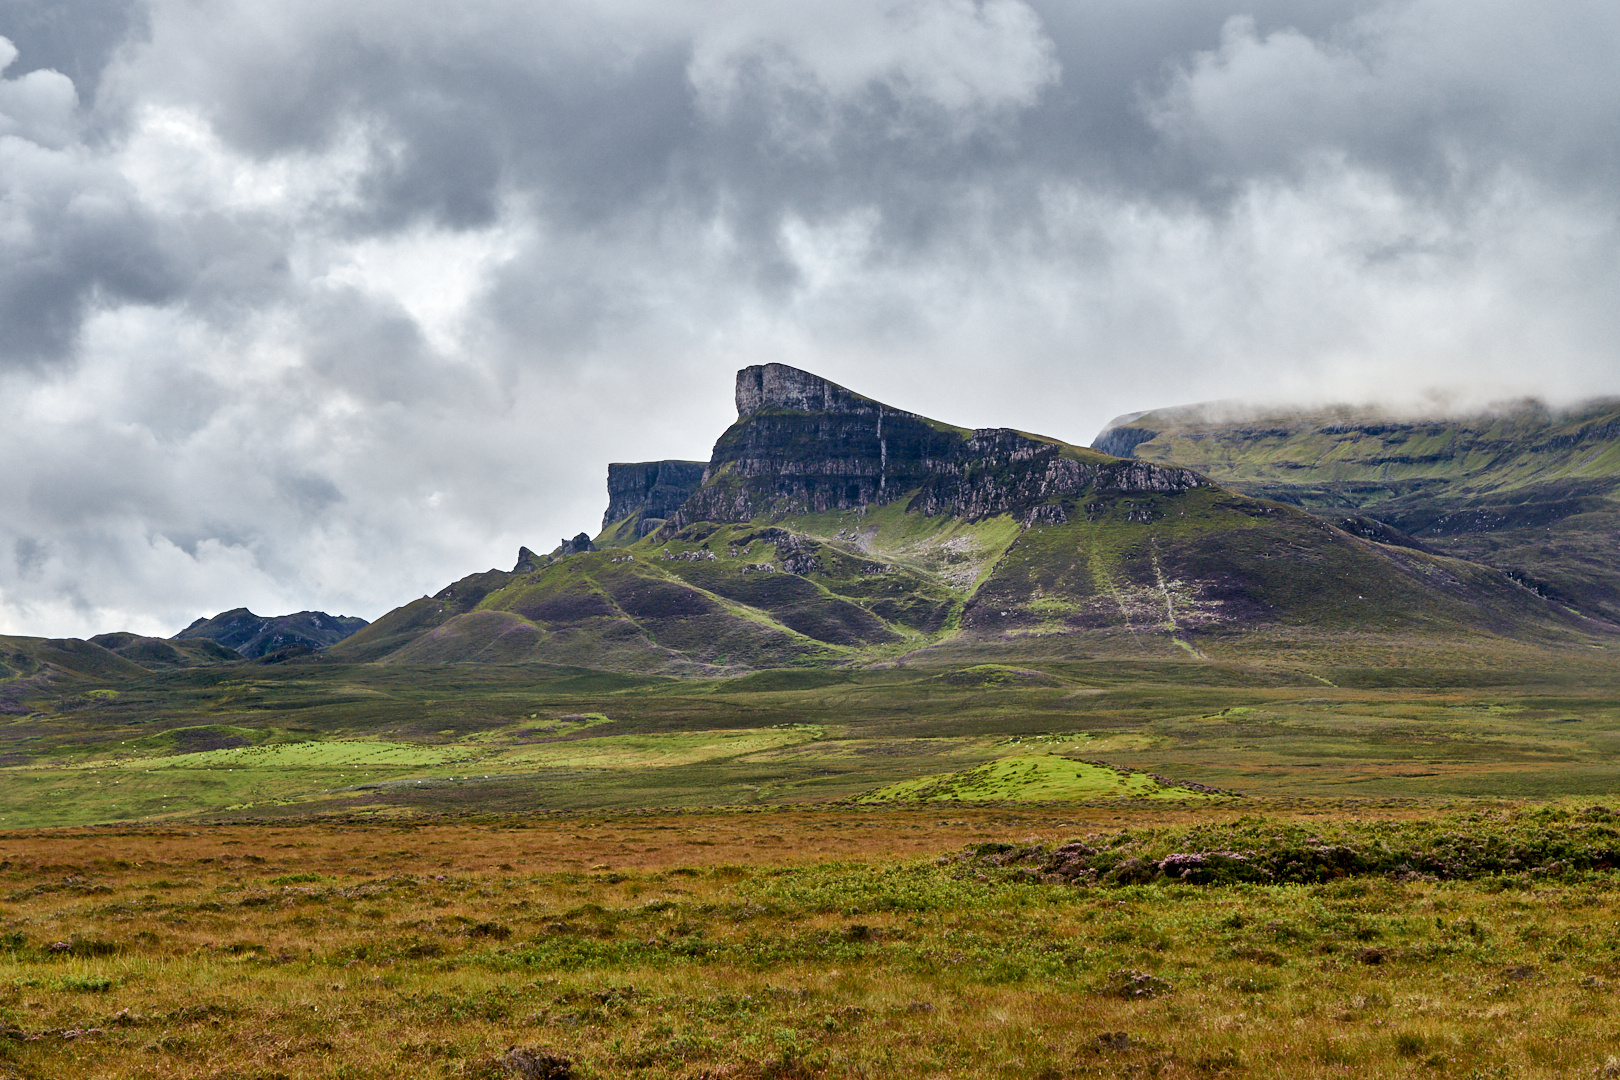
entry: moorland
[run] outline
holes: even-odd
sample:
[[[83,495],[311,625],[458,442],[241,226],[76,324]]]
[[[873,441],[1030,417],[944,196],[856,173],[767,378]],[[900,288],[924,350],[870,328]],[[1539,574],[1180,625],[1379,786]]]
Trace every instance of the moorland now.
[[[22,1077],[767,1077],[1373,1076],[1548,1077],[1613,1075],[1617,1064],[1616,814],[1604,806],[1517,808],[1479,801],[1464,809],[1319,804],[1301,809],[1159,806],[1124,799],[1112,806],[838,808],[568,815],[487,821],[131,828],[7,835],[0,843],[7,931],[0,941],[0,1067]]]

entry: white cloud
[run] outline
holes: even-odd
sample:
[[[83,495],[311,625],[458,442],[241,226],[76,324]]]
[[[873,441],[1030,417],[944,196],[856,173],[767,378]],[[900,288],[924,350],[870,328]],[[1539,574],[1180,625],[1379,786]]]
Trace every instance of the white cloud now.
[[[1609,73],[1620,17],[1601,3],[1364,2],[1343,18],[1282,0],[1232,10],[1168,0],[1141,18],[1000,0],[820,4],[473,0],[453,12],[391,0],[150,0],[147,35],[130,35],[88,92],[1,44],[0,113],[0,460],[0,630],[49,634],[177,630],[198,616],[244,604],[266,612],[316,608],[367,616],[597,522],[606,461],[703,456],[729,419],[732,371],[765,360],[799,364],[906,408],[973,425],[1008,424],[1084,441],[1116,413],[1204,398],[1575,396],[1620,391],[1620,325],[1612,311],[1620,264],[1620,87]]]

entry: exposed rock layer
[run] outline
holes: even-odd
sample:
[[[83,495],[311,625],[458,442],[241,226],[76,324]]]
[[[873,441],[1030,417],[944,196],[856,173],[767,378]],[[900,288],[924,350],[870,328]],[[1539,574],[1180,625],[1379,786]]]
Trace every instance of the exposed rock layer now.
[[[636,536],[644,535],[674,513],[698,489],[703,479],[706,463],[699,461],[664,460],[638,463],[614,463],[609,465],[607,482],[609,501],[603,521],[604,528],[629,518],[636,518],[638,523],[646,523],[651,527],[636,530]]]
[[[1115,491],[1171,492],[1188,490],[1202,482],[1192,471],[1137,462],[1111,462],[1102,456],[1079,453],[1061,443],[1003,428],[968,431],[887,406],[801,370],[774,364],[739,371],[736,396],[739,419],[717,442],[702,487],[669,519],[672,530],[697,521],[740,522],[773,513],[805,513],[858,509],[909,497],[908,510],[975,520],[1008,512],[1032,520],[1065,520],[1068,510],[1055,506],[1037,516],[1036,509],[1064,498],[1074,499],[1096,486]]]

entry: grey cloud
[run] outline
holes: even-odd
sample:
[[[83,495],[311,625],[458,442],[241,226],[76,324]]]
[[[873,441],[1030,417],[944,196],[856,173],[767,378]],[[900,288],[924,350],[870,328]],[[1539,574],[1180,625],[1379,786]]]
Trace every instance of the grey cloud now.
[[[22,54],[10,74],[14,77],[36,71],[58,71],[70,79],[87,99],[95,96],[102,73],[117,49],[144,36],[146,13],[139,0],[73,0],[72,4],[42,3],[37,0],[0,0],[0,34],[10,39]]]
[[[1111,415],[1192,398],[1417,393],[1432,385],[1567,396],[1617,390],[1615,92],[1606,67],[1620,34],[1606,7],[1572,1],[1530,7],[1441,0],[1086,5],[1012,0],[722,5],[643,0],[537,5],[495,0],[442,11],[385,0],[154,0],[92,8],[82,34],[63,23],[23,28],[8,79],[42,77],[0,97],[13,116],[0,158],[0,380],[16,422],[0,438],[11,476],[0,478],[0,631],[172,630],[227,606],[322,607],[366,616],[598,520],[606,460],[702,455],[729,418],[730,371],[765,359],[796,363],[901,405],[962,423],[1016,425],[1084,442]]]
[[[0,77],[0,286],[0,364],[40,365],[69,356],[85,313],[96,302],[159,303],[177,297],[181,284],[163,242],[161,226],[144,210],[117,172],[75,143],[72,131],[77,103],[65,75],[37,70],[13,78]],[[0,38],[0,60],[14,51]]]
[[[1224,27],[1219,45],[1182,63],[1163,97],[1152,108],[1155,126],[1228,179],[1292,168],[1326,153],[1410,182],[1438,186],[1491,180],[1498,167],[1512,167],[1551,185],[1589,191],[1614,187],[1620,126],[1620,89],[1611,76],[1614,44],[1620,39],[1620,10],[1599,2],[1532,5],[1416,0],[1371,10],[1320,37],[1287,28],[1262,33],[1249,18],[1233,17]]]

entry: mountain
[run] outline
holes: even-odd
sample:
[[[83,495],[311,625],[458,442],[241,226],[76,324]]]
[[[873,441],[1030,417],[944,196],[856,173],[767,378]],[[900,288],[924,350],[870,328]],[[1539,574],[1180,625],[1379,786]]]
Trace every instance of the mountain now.
[[[47,700],[57,708],[84,689],[145,680],[155,672],[241,661],[240,655],[206,640],[175,642],[122,632],[99,635],[88,640],[0,636],[0,716],[27,715]]]
[[[941,657],[1141,655],[1180,658],[1333,655],[1386,665],[1423,648],[1460,656],[1508,641],[1581,642],[1614,629],[1549,601],[1498,571],[1436,552],[1378,522],[1342,529],[1296,507],[1238,492],[1180,464],[1121,457],[1006,428],[967,430],[886,405],[798,369],[772,364],[738,372],[737,421],[721,435],[694,485],[690,461],[615,465],[610,471],[608,520],[589,548],[571,542],[544,560],[525,549],[514,572],[487,570],[389,613],[330,650],[333,658],[388,663],[545,661],[635,671],[708,674],[784,665],[887,662],[925,651]]]
[[[146,637],[127,632],[115,632],[93,636],[88,641],[144,668],[156,670],[238,661],[242,656],[233,650],[206,638],[196,638],[180,640]]]
[[[346,637],[367,624],[363,619],[331,616],[318,611],[264,619],[243,608],[197,621],[170,640],[122,632],[99,634],[87,640],[0,636],[0,715],[27,715],[44,701],[59,708],[83,687],[146,681],[155,673],[240,662],[245,658],[262,658],[267,662],[321,648]]]
[[[1620,620],[1620,561],[1615,550],[1620,531],[1620,401],[1606,400],[1555,411],[1532,401],[1483,415],[1416,419],[1345,408],[1314,412],[1258,411],[1211,405],[1168,409],[1118,418],[1092,442],[1098,450],[1142,461],[1186,465],[1235,490],[1300,506],[1347,528],[1384,530],[1422,548],[1498,567],[1540,594],[1607,620]]]
[[[322,649],[341,641],[368,625],[367,621],[357,617],[335,616],[322,612],[306,611],[282,616],[260,617],[243,607],[208,618],[200,618],[170,640],[180,643],[200,638],[213,642],[247,658],[259,658],[287,648]]]

